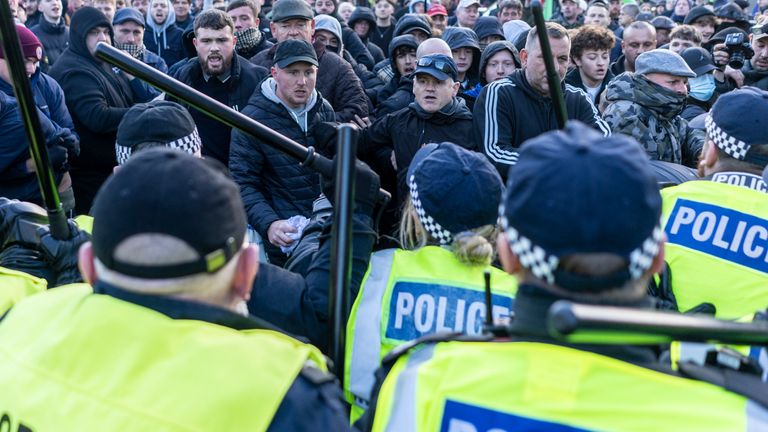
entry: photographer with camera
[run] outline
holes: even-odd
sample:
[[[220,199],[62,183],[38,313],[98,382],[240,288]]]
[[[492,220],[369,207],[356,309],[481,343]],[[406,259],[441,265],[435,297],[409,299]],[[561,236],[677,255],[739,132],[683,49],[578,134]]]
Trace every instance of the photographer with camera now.
[[[738,87],[747,86],[754,86],[768,91],[768,21],[764,20],[751,28],[751,32],[748,36],[748,42],[742,32],[733,32],[726,35],[724,43],[716,44],[713,48],[713,55],[716,65],[723,70],[725,76],[733,79]]]

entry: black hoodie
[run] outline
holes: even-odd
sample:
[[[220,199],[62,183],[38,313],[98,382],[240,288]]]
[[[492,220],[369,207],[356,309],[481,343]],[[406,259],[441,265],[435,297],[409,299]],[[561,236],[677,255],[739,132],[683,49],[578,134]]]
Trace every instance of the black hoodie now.
[[[376,19],[373,11],[369,8],[360,6],[355,8],[351,15],[347,24],[350,28],[354,30],[355,23],[359,21],[367,21],[369,24],[369,29],[366,35],[360,37],[361,41],[365,44],[374,59],[374,64],[378,63],[386,58],[383,50],[377,45],[370,41],[370,36],[376,27]]]
[[[134,102],[143,102],[136,99],[133,87],[122,73],[116,73],[108,64],[98,61],[90,54],[86,42],[87,35],[94,28],[100,26],[110,28],[110,37],[113,36],[111,24],[102,12],[92,7],[85,7],[78,10],[73,16],[71,23],[69,47],[64,51],[50,71],[50,75],[62,86],[66,99],[66,103],[81,141],[81,154],[72,160],[72,176],[78,214],[87,213],[98,189],[116,165],[115,146],[117,128],[124,115]],[[134,80],[137,86],[141,84],[138,80]]]
[[[460,48],[470,48],[474,52],[471,66],[467,71],[459,89],[458,96],[464,98],[470,110],[474,108],[475,98],[471,92],[477,85],[480,81],[479,76],[481,51],[480,50],[478,37],[474,31],[468,28],[456,27],[449,27],[443,33],[442,38],[449,46],[452,51],[456,51]]]

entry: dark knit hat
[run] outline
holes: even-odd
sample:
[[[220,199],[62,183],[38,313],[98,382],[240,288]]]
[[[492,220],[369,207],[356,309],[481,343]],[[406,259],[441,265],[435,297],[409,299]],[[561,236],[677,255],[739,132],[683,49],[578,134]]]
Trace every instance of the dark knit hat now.
[[[445,142],[440,144],[429,144],[421,148],[415,155],[408,169],[407,178],[411,200],[421,223],[430,236],[443,245],[451,244],[456,234],[487,225],[496,225],[498,203],[501,197],[503,185],[497,170],[482,154],[467,150],[455,144]],[[482,197],[482,199],[472,199],[472,197]]]
[[[38,59],[38,61],[42,59],[43,55],[43,48],[41,43],[35,34],[24,26],[17,24],[16,26],[16,30],[22,50],[23,59],[32,58]],[[4,60],[5,54],[1,43],[0,46],[0,58]]]
[[[134,153],[143,146],[158,145],[180,150],[193,155],[200,157],[202,144],[195,123],[188,111],[180,105],[174,102],[158,100],[134,105],[124,115],[118,127],[115,146],[118,165],[124,165]]]
[[[104,183],[94,201],[93,248],[95,256],[109,269],[128,276],[147,279],[166,279],[219,271],[240,249],[245,237],[247,221],[238,186],[224,174],[224,167],[214,160],[201,159],[175,150],[164,148],[153,148],[136,155]],[[121,246],[144,234],[160,235],[176,239],[194,251],[194,257],[178,262],[159,264],[142,261],[141,256],[131,257],[119,253]]]
[[[595,292],[618,287],[643,275],[650,268],[665,234],[660,225],[661,199],[653,170],[641,146],[633,138],[620,134],[605,137],[582,123],[570,120],[564,130],[546,133],[523,143],[517,164],[510,169],[507,186],[499,213],[502,228],[506,233],[511,249],[518,257],[521,264],[539,279],[571,291]],[[626,260],[627,267],[612,274],[598,277],[576,274],[558,268],[561,258],[580,253],[611,254]]]

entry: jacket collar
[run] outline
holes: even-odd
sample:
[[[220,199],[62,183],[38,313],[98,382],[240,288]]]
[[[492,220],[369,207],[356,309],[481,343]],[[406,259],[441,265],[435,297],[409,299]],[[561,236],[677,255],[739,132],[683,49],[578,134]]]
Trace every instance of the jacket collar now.
[[[514,332],[513,340],[540,342],[558,345],[595,353],[642,366],[660,370],[664,369],[657,361],[657,356],[653,347],[644,346],[604,344],[597,345],[585,344],[571,344],[553,339],[548,333],[547,324],[547,315],[550,307],[557,301],[564,299],[551,294],[532,284],[521,284],[518,288],[514,303],[514,316],[511,328]],[[648,308],[652,302],[646,298],[641,301],[623,305],[641,308]],[[517,336],[521,334],[525,336]]]
[[[57,24],[50,23],[44,16],[41,16],[38,22],[38,24],[45,33],[53,34],[57,33],[59,34],[63,33],[66,29],[66,25],[62,17]]]
[[[261,319],[251,316],[244,316],[216,306],[187,300],[182,300],[164,296],[141,294],[122,289],[99,280],[93,287],[93,293],[106,295],[156,311],[173,319],[198,320],[227,327],[235,330],[266,329],[285,333],[275,326]]]

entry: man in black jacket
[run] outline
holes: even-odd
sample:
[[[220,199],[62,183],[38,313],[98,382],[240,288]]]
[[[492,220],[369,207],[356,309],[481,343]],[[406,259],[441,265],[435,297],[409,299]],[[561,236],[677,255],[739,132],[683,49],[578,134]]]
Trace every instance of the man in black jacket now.
[[[249,223],[263,239],[270,262],[280,265],[285,262],[286,256],[279,248],[289,248],[295,241],[290,235],[298,231],[287,221],[294,216],[309,217],[312,211],[312,203],[320,194],[319,176],[284,153],[257,139],[239,131],[233,131],[229,165],[233,179],[239,184]],[[276,45],[271,77],[263,81],[251,97],[243,113],[291,139],[308,147],[314,145],[313,128],[319,122],[335,121],[335,115],[330,105],[315,88],[318,61],[313,47],[307,41],[290,39]]]
[[[557,119],[550,96],[546,73],[535,27],[529,32],[525,48],[519,53],[524,68],[515,71],[506,78],[493,82],[483,89],[475,104],[473,121],[476,139],[484,153],[496,166],[504,179],[510,166],[516,164],[519,147],[527,140],[543,133],[557,128]],[[605,135],[610,135],[610,130],[606,123],[601,119],[597,110],[583,90],[563,84],[566,107],[569,118],[581,121],[600,131]],[[564,79],[569,62],[570,40],[566,30],[557,23],[548,23],[547,27],[552,50],[553,59],[561,81]]]
[[[207,95],[238,111],[245,106],[260,81],[268,74],[264,68],[252,64],[235,53],[234,23],[228,14],[216,9],[210,9],[201,13],[195,20],[195,37],[194,42],[198,56],[189,60],[175,72],[174,77]],[[229,151],[231,128],[195,109],[189,110],[198,127],[203,145],[202,154],[215,158],[225,164],[229,163]]]
[[[460,84],[457,79],[458,70],[452,58],[441,54],[421,56],[413,75],[413,93],[416,99],[405,108],[380,118],[362,133],[358,153],[373,164],[381,177],[390,177],[394,169],[397,176],[397,201],[402,201],[407,195],[406,173],[415,154],[425,144],[450,141],[472,150],[478,150],[473,139],[472,122],[472,113],[457,95]]]
[[[40,64],[41,70],[47,74],[50,68],[67,47],[69,42],[69,28],[64,21],[63,17],[63,9],[61,0],[42,0],[37,4],[42,16],[37,25],[29,29],[38,37],[44,48],[43,54],[44,56]]]
[[[92,7],[83,7],[73,15],[69,46],[51,69],[50,74],[61,86],[65,94],[67,107],[73,119],[75,128],[80,137],[81,152],[77,158],[73,158],[71,174],[78,214],[87,214],[96,193],[101,185],[112,172],[116,164],[115,143],[117,128],[123,116],[133,104],[150,100],[156,94],[150,94],[140,80],[113,69],[93,56],[96,47],[99,42],[111,43],[113,35],[111,24],[104,14]]]

